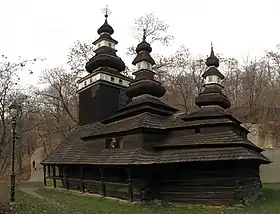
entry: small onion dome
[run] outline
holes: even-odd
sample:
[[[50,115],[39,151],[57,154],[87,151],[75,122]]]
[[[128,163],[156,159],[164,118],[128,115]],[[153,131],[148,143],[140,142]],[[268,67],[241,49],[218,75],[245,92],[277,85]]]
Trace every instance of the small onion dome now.
[[[134,60],[133,60],[132,64],[135,65],[139,62],[144,61],[146,61],[152,64],[153,66],[155,63],[155,62],[148,52],[144,51],[139,53],[138,53]]]
[[[106,17],[104,24],[99,28],[97,32],[98,32],[99,36],[100,35],[103,33],[107,33],[111,35],[115,32],[114,31],[112,27],[108,24],[107,19]]]
[[[206,65],[209,67],[212,66],[219,67],[219,61],[217,57],[215,55],[213,50],[213,46],[211,46],[211,53],[209,57],[208,57],[206,61]]]
[[[149,53],[153,52],[152,51],[152,49],[149,43],[147,43],[144,39],[142,42],[137,45],[136,49],[136,53],[140,53],[141,51],[145,51]]]
[[[203,73],[202,77],[205,78],[208,76],[216,75],[217,76],[221,79],[224,79],[225,78],[223,74],[215,67],[211,67],[209,68]]]
[[[145,94],[151,95],[157,97],[162,97],[165,93],[166,91],[164,87],[158,82],[154,80],[146,79],[147,80],[142,80],[134,82],[126,89],[126,93],[128,97],[132,98],[135,97]]]
[[[144,61],[146,61],[152,64],[153,65],[156,63],[150,55],[151,51],[152,53],[152,49],[149,43],[146,42],[146,30],[144,29],[143,35],[143,39],[142,42],[137,45],[136,51],[137,55],[133,61],[132,64],[135,65],[139,62]]]

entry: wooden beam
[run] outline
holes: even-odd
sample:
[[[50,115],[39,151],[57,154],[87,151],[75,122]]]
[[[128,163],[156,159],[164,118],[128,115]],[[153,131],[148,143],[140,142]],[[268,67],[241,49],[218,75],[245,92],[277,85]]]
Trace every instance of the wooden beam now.
[[[69,190],[69,181],[68,176],[69,178],[68,173],[68,169],[65,165],[64,170],[64,176],[66,184],[66,189]]]
[[[101,180],[101,193],[104,198],[106,195],[106,188],[104,182],[104,170],[101,166],[100,170]]]
[[[132,181],[131,174],[131,170],[130,168],[126,168],[128,176],[128,191],[129,201],[132,202],[133,200],[133,190]]]
[[[53,185],[55,189],[56,187],[56,172],[55,165],[52,166],[53,174]]]
[[[46,165],[43,165],[44,177],[44,186],[47,186],[46,177]]]
[[[51,177],[51,169],[49,168],[51,168],[49,164],[48,167],[48,177]]]
[[[81,190],[83,194],[85,192],[85,188],[83,180],[84,178],[84,168],[83,165],[80,169],[81,184]]]

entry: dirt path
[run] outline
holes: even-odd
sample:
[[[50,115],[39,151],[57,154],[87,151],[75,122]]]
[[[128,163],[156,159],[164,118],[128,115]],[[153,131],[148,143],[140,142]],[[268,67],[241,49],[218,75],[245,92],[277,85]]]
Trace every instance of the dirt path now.
[[[35,188],[33,188],[21,187],[20,190],[21,191],[29,195],[34,197],[45,201],[46,203],[54,205],[58,207],[64,207],[63,205],[47,197],[41,195],[37,193]]]
[[[42,200],[46,203],[57,208],[62,211],[59,213],[69,213],[69,210],[75,210],[75,214],[81,214],[84,212],[76,211],[71,205],[67,205],[62,203],[60,203],[55,200],[45,196],[43,196],[36,192],[37,188],[27,187],[20,187],[20,191],[21,191],[26,194],[30,195],[32,197]]]

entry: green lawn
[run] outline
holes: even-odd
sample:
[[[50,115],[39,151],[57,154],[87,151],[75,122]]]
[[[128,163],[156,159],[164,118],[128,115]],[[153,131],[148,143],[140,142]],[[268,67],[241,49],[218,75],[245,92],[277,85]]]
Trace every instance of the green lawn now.
[[[102,214],[168,214],[181,214],[179,213],[190,214],[202,213],[211,214],[229,214],[236,213],[240,214],[244,213],[249,214],[280,214],[280,184],[270,185],[264,185],[264,193],[262,198],[249,207],[243,209],[239,208],[232,208],[218,207],[204,206],[188,205],[172,207],[173,206],[145,205],[137,205],[119,201],[75,193],[70,191],[68,192],[64,190],[45,188],[40,184],[34,183],[25,183],[20,185],[23,188],[34,188],[33,190],[38,197],[23,192],[18,190],[16,197],[19,205],[18,208],[17,213],[22,214],[37,214],[44,213],[48,214],[65,213]]]

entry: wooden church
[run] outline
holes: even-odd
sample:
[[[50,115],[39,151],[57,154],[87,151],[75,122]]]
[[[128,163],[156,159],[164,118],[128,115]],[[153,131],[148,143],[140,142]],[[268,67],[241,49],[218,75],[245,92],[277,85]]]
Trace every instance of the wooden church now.
[[[44,167],[44,181],[46,186],[46,179],[53,179],[53,186],[62,188],[97,194],[104,196],[139,202],[157,201],[179,203],[235,204],[251,202],[260,195],[262,188],[259,172],[260,165],[271,163],[268,159],[261,154],[262,150],[247,139],[248,130],[241,126],[241,122],[226,111],[232,105],[223,92],[222,80],[224,76],[218,71],[219,61],[215,55],[212,46],[210,55],[206,61],[207,69],[202,76],[205,80],[204,90],[195,100],[196,104],[200,107],[198,111],[188,114],[175,115],[179,111],[160,100],[167,90],[160,83],[154,79],[155,73],[152,68],[155,62],[151,56],[152,48],[145,40],[145,33],[142,41],[136,48],[136,56],[132,63],[136,68],[134,80],[121,74],[125,70],[125,65],[121,58],[117,56],[115,47],[118,42],[111,37],[115,30],[108,24],[106,13],[104,23],[98,30],[99,38],[92,44],[96,45],[95,56],[90,59],[85,66],[88,75],[78,81],[79,109],[79,127],[46,158],[42,163]]]

